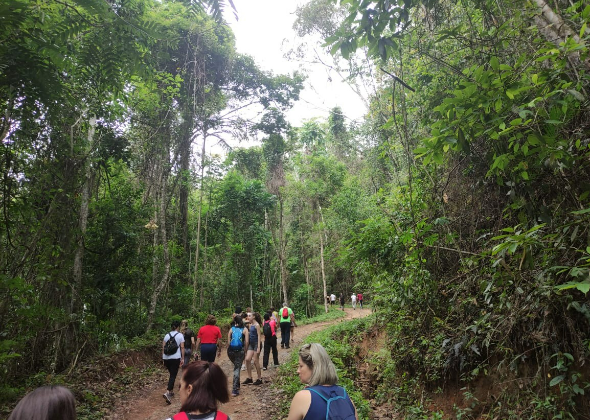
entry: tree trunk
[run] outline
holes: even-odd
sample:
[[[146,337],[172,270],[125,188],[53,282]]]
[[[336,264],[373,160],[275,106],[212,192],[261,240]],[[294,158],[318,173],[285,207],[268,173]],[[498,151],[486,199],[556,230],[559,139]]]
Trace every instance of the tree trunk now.
[[[158,241],[158,234],[154,231],[154,260],[153,273],[154,289],[152,295],[148,312],[148,318],[147,329],[148,333],[152,329],[158,300],[161,293],[168,284],[170,268],[171,265],[167,240],[166,219],[166,206],[167,170],[160,164],[160,197],[158,209],[156,210],[157,214],[156,224],[158,224],[159,235],[162,248],[163,271],[159,279],[157,275],[158,271],[158,260],[156,252]]]
[[[201,154],[201,168],[200,180],[199,203],[197,211],[198,215],[196,241],[195,260],[193,278],[193,288],[192,311],[196,312],[196,305],[198,282],[199,275],[198,274],[198,269],[200,246],[201,217],[204,191],[204,174],[205,160],[206,146],[207,132],[205,128],[203,131],[203,142]],[[202,307],[203,303],[201,299],[198,306]]]
[[[534,21],[542,35],[550,42],[558,46],[566,41],[567,38],[571,38],[577,43],[581,45],[582,41],[579,36],[563,19],[560,15],[556,14],[550,6],[543,0],[533,0],[541,14],[534,17]],[[570,64],[575,72],[577,67],[583,65],[590,70],[590,60],[582,61],[578,51],[569,54]]]
[[[319,207],[319,211],[321,220],[321,226],[319,231],[320,235],[320,253],[321,273],[323,286],[323,290],[324,300],[325,301],[325,297],[327,294],[327,290],[325,273],[324,256],[324,239],[323,220],[323,216],[321,211],[321,207]],[[325,307],[326,313],[328,312],[328,308],[325,302]]]
[[[79,297],[82,286],[83,263],[85,240],[85,235],[87,230],[90,194],[92,175],[92,165],[90,156],[94,145],[94,139],[96,123],[96,117],[92,116],[89,120],[89,126],[85,154],[83,158],[85,161],[85,168],[84,181],[81,193],[81,200],[78,223],[79,230],[78,235],[77,246],[74,257],[73,268],[73,286],[71,302],[70,313],[78,313],[81,309],[82,303]]]

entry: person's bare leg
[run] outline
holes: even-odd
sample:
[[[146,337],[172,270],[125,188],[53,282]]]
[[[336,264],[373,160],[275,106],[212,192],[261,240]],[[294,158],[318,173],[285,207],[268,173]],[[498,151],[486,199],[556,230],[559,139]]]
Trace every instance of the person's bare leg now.
[[[247,374],[247,378],[252,378],[252,363],[251,363],[253,355],[254,355],[255,351],[253,350],[248,350],[247,353],[245,361],[246,365]],[[258,365],[258,369],[260,369],[259,367]]]
[[[259,359],[259,354],[253,351],[253,357],[254,365],[256,369],[257,377],[257,379],[261,380],[261,375],[262,377],[261,370]]]

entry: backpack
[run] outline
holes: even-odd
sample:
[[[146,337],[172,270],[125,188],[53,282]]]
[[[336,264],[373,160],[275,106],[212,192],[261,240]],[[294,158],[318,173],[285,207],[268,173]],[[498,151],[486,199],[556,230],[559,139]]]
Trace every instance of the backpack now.
[[[164,354],[170,356],[170,355],[174,355],[177,351],[179,347],[177,342],[176,342],[175,338],[178,334],[177,332],[173,337],[170,333],[169,337],[164,346]]]
[[[265,321],[263,324],[263,333],[265,337],[265,338],[270,339],[273,337],[272,330],[270,323],[270,319],[269,321]]]
[[[282,314],[282,318],[288,318],[289,314],[288,309],[286,306],[284,309],[283,307]]]
[[[240,350],[243,348],[243,344],[242,340],[243,330],[234,326],[232,326],[232,332],[231,339],[229,345],[229,350],[234,350],[232,351]]]
[[[329,398],[325,395],[325,391],[322,386],[314,386],[306,388],[306,389],[319,395],[326,403],[326,413],[325,420],[355,420],[355,410],[344,388],[341,388],[343,392],[342,396],[337,394],[336,390],[330,390]]]
[[[189,418],[186,412],[180,412],[178,413],[171,418],[174,420],[189,420]],[[217,411],[215,416],[215,420],[227,420],[228,416],[224,413],[220,411]]]

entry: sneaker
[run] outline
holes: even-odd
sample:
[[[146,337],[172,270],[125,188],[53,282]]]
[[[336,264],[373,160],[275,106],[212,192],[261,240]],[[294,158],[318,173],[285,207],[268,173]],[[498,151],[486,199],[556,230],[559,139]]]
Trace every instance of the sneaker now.
[[[235,397],[239,396],[239,392],[237,391],[233,391],[231,395],[234,397]]]
[[[174,395],[175,395],[173,391],[168,391],[168,393],[170,397],[174,397]]]
[[[285,349],[289,349],[291,347],[289,346],[285,346]]]
[[[243,382],[241,383],[243,384],[252,384],[253,382],[252,378],[248,378]]]
[[[261,379],[256,379],[258,380],[254,382],[253,385],[261,385],[263,383]]]
[[[263,367],[262,370],[265,371],[267,370],[267,367]]]
[[[169,392],[167,392],[163,394],[163,396],[166,401],[166,403],[170,405],[171,403],[171,397]]]
[[[281,344],[281,348],[284,348],[284,344],[282,342]]]
[[[245,371],[246,370],[246,366],[244,365],[241,366],[241,371]]]

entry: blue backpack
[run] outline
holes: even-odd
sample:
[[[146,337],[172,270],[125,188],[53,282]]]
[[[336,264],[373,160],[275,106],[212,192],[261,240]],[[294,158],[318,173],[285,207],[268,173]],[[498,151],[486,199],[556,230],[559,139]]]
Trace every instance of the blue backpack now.
[[[231,339],[229,345],[229,350],[236,351],[240,351],[243,347],[243,340],[242,342],[243,329],[233,326],[232,327],[232,332]]]
[[[325,420],[355,420],[355,410],[353,405],[344,388],[339,388],[343,390],[343,395],[338,395],[335,389],[333,389],[327,392],[323,386],[314,386],[306,388],[306,389],[319,395],[326,403],[326,413]]]

